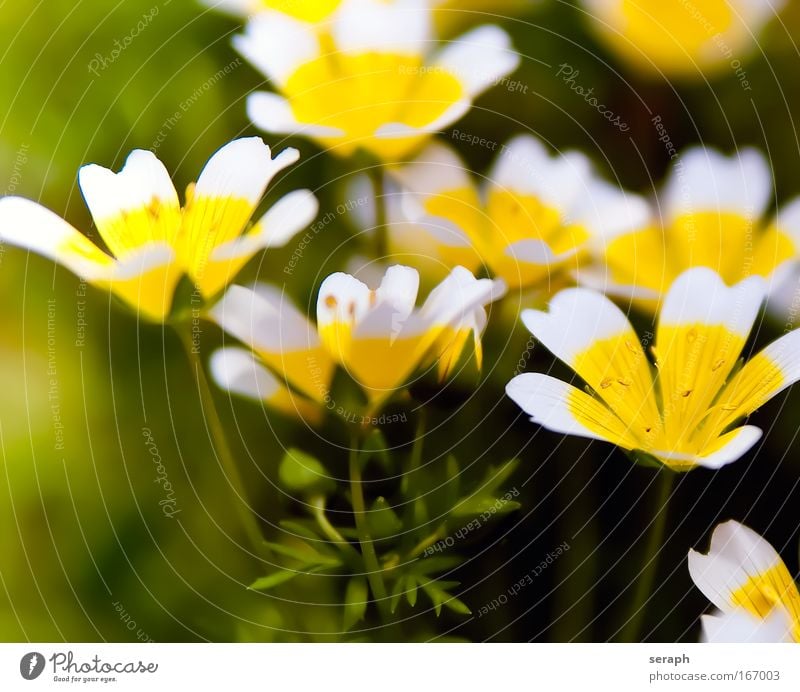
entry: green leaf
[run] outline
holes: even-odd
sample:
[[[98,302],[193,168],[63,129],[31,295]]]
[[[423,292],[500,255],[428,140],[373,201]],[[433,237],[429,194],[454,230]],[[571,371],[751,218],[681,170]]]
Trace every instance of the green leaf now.
[[[279,478],[283,486],[293,492],[305,494],[315,493],[326,494],[335,489],[335,483],[325,467],[314,457],[292,447],[286,452],[279,466]]]
[[[450,557],[436,556],[434,557],[424,558],[416,560],[410,567],[410,572],[414,574],[425,575],[436,573],[445,572],[462,563],[464,559],[456,556]]]
[[[310,545],[302,541],[297,541],[298,548],[279,543],[269,542],[265,542],[274,552],[297,561],[303,566],[320,565],[334,566],[340,564],[340,560],[336,556],[323,554]]]
[[[418,593],[418,586],[416,581],[413,576],[408,576],[405,581],[406,581],[406,597],[407,601],[412,608],[416,605]]]
[[[269,575],[259,578],[248,587],[253,590],[265,591],[273,588],[281,584],[290,581],[302,573],[294,570],[279,570]]]
[[[433,604],[437,617],[441,615],[442,605],[456,613],[464,615],[471,615],[471,610],[461,601],[450,594],[447,590],[457,587],[460,583],[451,581],[440,581],[431,580],[421,584],[422,588],[431,600]]]
[[[396,581],[392,589],[390,603],[390,609],[393,614],[396,610],[404,591],[405,582],[406,578],[403,575],[396,580]]]
[[[291,520],[281,520],[279,523],[281,527],[285,529],[290,534],[300,537],[315,541],[319,541],[321,537],[315,530],[316,527],[310,522],[303,522]]]
[[[378,497],[373,504],[367,514],[367,519],[373,538],[380,540],[381,539],[396,536],[403,527],[402,521],[383,497]]]
[[[350,630],[356,623],[363,619],[367,607],[368,591],[367,581],[364,577],[356,576],[349,580],[346,590],[343,617],[343,629],[346,631]]]

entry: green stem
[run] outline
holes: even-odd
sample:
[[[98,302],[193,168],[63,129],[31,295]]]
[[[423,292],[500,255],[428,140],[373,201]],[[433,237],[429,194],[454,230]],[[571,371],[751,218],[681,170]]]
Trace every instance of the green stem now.
[[[351,557],[360,558],[359,554],[353,547],[329,521],[325,513],[325,498],[322,496],[316,496],[310,499],[310,504],[312,508],[313,514],[320,528],[328,539],[344,552]]]
[[[269,562],[269,554],[263,535],[249,504],[242,480],[228,443],[198,351],[193,342],[191,333],[186,330],[178,329],[181,340],[188,358],[200,399],[202,412],[210,438],[219,462],[235,496],[234,503],[239,519],[256,555],[266,562]]]
[[[387,257],[388,251],[388,244],[386,220],[386,202],[383,172],[383,166],[375,164],[370,170],[370,175],[372,182],[374,196],[375,208],[374,250],[376,259],[380,261]]]
[[[353,435],[349,457],[349,469],[352,506],[362,554],[365,566],[367,579],[384,623],[389,623],[391,618],[388,596],[383,577],[383,571],[380,565],[367,520],[359,458],[358,437]]]
[[[667,506],[671,493],[676,472],[666,469],[658,470],[658,476],[656,481],[658,495],[655,505],[655,515],[652,522],[644,554],[645,560],[637,584],[629,615],[621,633],[621,642],[634,642],[638,641],[643,623],[648,599],[651,595],[657,572],[658,559],[663,546],[667,520]]]

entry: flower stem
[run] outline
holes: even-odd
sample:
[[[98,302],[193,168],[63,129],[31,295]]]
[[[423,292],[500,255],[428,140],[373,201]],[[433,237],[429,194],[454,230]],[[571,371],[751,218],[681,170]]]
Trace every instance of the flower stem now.
[[[355,435],[352,440],[349,456],[349,470],[352,505],[359,542],[365,566],[367,579],[384,623],[388,624],[391,618],[387,591],[383,577],[383,571],[380,565],[367,520],[361,473],[359,462],[359,439]]]
[[[651,594],[657,572],[658,559],[663,546],[666,527],[667,511],[668,502],[672,491],[675,473],[667,469],[660,469],[656,480],[658,497],[654,505],[655,513],[651,526],[644,554],[645,561],[639,576],[630,612],[621,633],[621,642],[637,642],[640,635],[648,600]]]
[[[243,482],[230,449],[197,348],[193,342],[191,333],[179,328],[179,334],[190,364],[200,400],[202,413],[205,421],[208,434],[219,462],[235,496],[234,502],[241,524],[256,555],[266,562],[269,562],[269,552],[262,533],[247,498]]]
[[[328,539],[350,557],[360,557],[355,549],[340,533],[329,521],[325,513],[326,506],[325,501],[325,497],[320,495],[309,499],[313,514],[319,527]]]
[[[383,166],[375,164],[370,170],[374,197],[375,212],[374,247],[375,259],[382,261],[387,256],[388,250],[388,244],[386,220],[386,197],[383,173]]]

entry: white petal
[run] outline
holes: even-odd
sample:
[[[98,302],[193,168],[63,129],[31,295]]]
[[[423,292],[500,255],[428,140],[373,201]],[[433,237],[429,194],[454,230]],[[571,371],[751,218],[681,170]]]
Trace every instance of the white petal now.
[[[383,336],[398,337],[415,307],[419,286],[419,275],[416,269],[395,264],[387,269],[375,294],[376,304],[370,308],[359,321],[354,335],[358,338],[379,337]]]
[[[672,452],[668,450],[657,450],[652,453],[658,457],[678,462],[691,462],[710,469],[718,469],[739,459],[753,447],[762,436],[762,430],[754,426],[747,425],[737,428],[726,433],[719,438],[725,440],[724,444],[717,450],[704,456]]]
[[[80,277],[90,280],[107,274],[112,259],[95,246],[76,229],[58,215],[35,202],[21,197],[0,197],[0,241],[27,249],[57,262]],[[70,242],[75,242],[81,245],[91,245],[97,253],[97,260],[93,259],[87,253],[72,252],[63,248]]]
[[[246,108],[249,119],[259,128],[269,133],[280,134],[293,134],[311,137],[340,137],[345,135],[344,131],[338,128],[315,124],[301,123],[295,117],[290,104],[283,96],[269,92],[256,92],[248,96]]]
[[[728,157],[712,149],[697,147],[685,151],[677,161],[663,192],[662,203],[669,220],[680,214],[707,211],[723,211],[736,212],[755,220],[761,216],[769,203],[773,189],[772,178],[768,164],[763,155],[755,149],[744,149]]]
[[[472,180],[465,168],[463,161],[452,148],[440,143],[434,143],[429,145],[419,153],[411,163],[389,169],[390,176],[401,183],[405,191],[423,198],[434,195],[442,191],[448,191],[473,186]]]
[[[126,280],[139,276],[156,268],[168,265],[175,261],[175,251],[171,246],[165,243],[149,243],[132,251],[111,265],[105,275],[108,280]]]
[[[270,353],[282,353],[313,348],[319,345],[319,340],[316,330],[306,317],[293,305],[288,297],[275,288],[259,285],[258,291],[235,285],[229,288],[223,297],[210,311],[210,317],[226,331],[254,350]]]
[[[416,55],[424,53],[431,34],[431,12],[424,0],[396,0],[389,2],[378,0],[351,0],[343,4],[334,21],[332,31],[337,49],[347,53],[386,52]]]
[[[588,181],[591,171],[589,160],[583,153],[571,151],[550,156],[542,142],[531,135],[521,135],[510,140],[503,148],[491,170],[489,177],[490,184],[510,191],[538,198],[565,215],[579,197],[586,194]]]
[[[730,612],[734,607],[730,599],[731,595],[754,577],[758,577],[780,563],[781,559],[772,546],[754,531],[735,521],[728,521],[716,527],[712,536],[709,553],[704,555],[693,550],[689,551],[688,562],[690,575],[695,584],[712,603],[725,612]]]
[[[269,148],[259,136],[234,140],[221,148],[209,159],[198,179],[195,190],[195,196],[244,198],[254,205],[258,203],[272,178],[279,172],[299,159],[298,149],[286,148],[273,159]]]
[[[476,96],[516,69],[520,59],[518,54],[513,48],[508,34],[498,26],[488,25],[476,28],[456,39],[441,51],[433,64],[456,75],[470,97]]]
[[[279,391],[281,386],[277,378],[262,365],[258,361],[251,352],[240,348],[229,347],[220,349],[214,352],[209,362],[211,377],[219,387],[229,392],[252,399],[262,401],[267,401]]]
[[[322,328],[335,323],[357,324],[369,310],[372,299],[372,293],[367,285],[348,274],[341,272],[337,272],[327,277],[320,286],[316,310],[318,327]]]
[[[782,608],[774,608],[770,614],[764,619],[756,618],[743,608],[727,613],[702,616],[703,641],[709,643],[793,643],[792,630],[792,622],[787,612]]]
[[[247,17],[257,12],[260,4],[259,0],[199,0],[202,4],[219,11],[227,13],[236,16]]]
[[[233,38],[233,45],[236,50],[280,88],[285,86],[288,79],[300,66],[317,58],[320,54],[320,45],[313,25],[297,20],[278,12],[263,12],[252,18],[246,25],[244,33]]]
[[[534,239],[527,239],[511,244],[505,248],[505,254],[513,258],[519,262],[544,266],[550,265],[556,262],[561,262],[576,254],[579,248],[575,248],[559,255],[556,255],[545,241]]]
[[[531,420],[554,432],[600,440],[608,439],[591,430],[576,418],[569,406],[570,399],[581,395],[591,398],[570,384],[541,373],[524,373],[514,377],[506,386],[506,394],[526,413],[531,416]],[[596,406],[604,406],[599,402],[595,401]]]
[[[308,190],[296,190],[285,195],[269,209],[248,233],[216,248],[210,256],[214,262],[239,257],[251,256],[260,249],[283,246],[297,233],[311,224],[317,214],[319,205],[315,196]]]
[[[179,202],[177,194],[169,174],[163,164],[151,151],[135,150],[129,154],[121,171],[117,173],[98,165],[92,164],[83,166],[79,172],[79,182],[82,193],[96,223],[101,224],[103,220],[115,217],[124,212],[139,209],[148,205],[155,199],[172,207],[179,207]]]
[[[506,291],[505,283],[499,280],[476,279],[472,273],[463,267],[458,266],[453,269],[443,281],[432,290],[419,312],[421,328],[434,325],[458,327],[470,313],[500,298]]]
[[[729,288],[717,273],[707,267],[694,267],[684,272],[674,281],[666,295],[659,317],[660,325],[682,325],[698,323],[709,325],[722,325],[732,332],[746,338],[750,332],[766,295],[766,284],[762,277],[752,276]]]
[[[592,241],[597,251],[601,251],[604,245],[620,235],[645,228],[652,222],[652,210],[645,199],[601,180],[591,179],[585,194],[579,196],[569,220],[574,223],[584,225],[592,236]]]
[[[598,292],[582,288],[573,288],[560,291],[551,301],[548,312],[533,310],[524,310],[521,316],[523,323],[540,342],[559,359],[570,365],[574,364],[576,356],[586,351],[594,342],[627,332],[634,332],[626,316],[614,303]]]

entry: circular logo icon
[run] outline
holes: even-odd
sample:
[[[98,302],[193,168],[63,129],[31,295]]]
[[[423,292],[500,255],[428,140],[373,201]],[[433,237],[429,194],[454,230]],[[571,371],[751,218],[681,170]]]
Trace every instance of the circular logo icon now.
[[[41,653],[35,652],[31,652],[24,655],[20,662],[20,672],[22,677],[27,680],[33,680],[39,677],[43,671],[45,666],[45,658]]]

